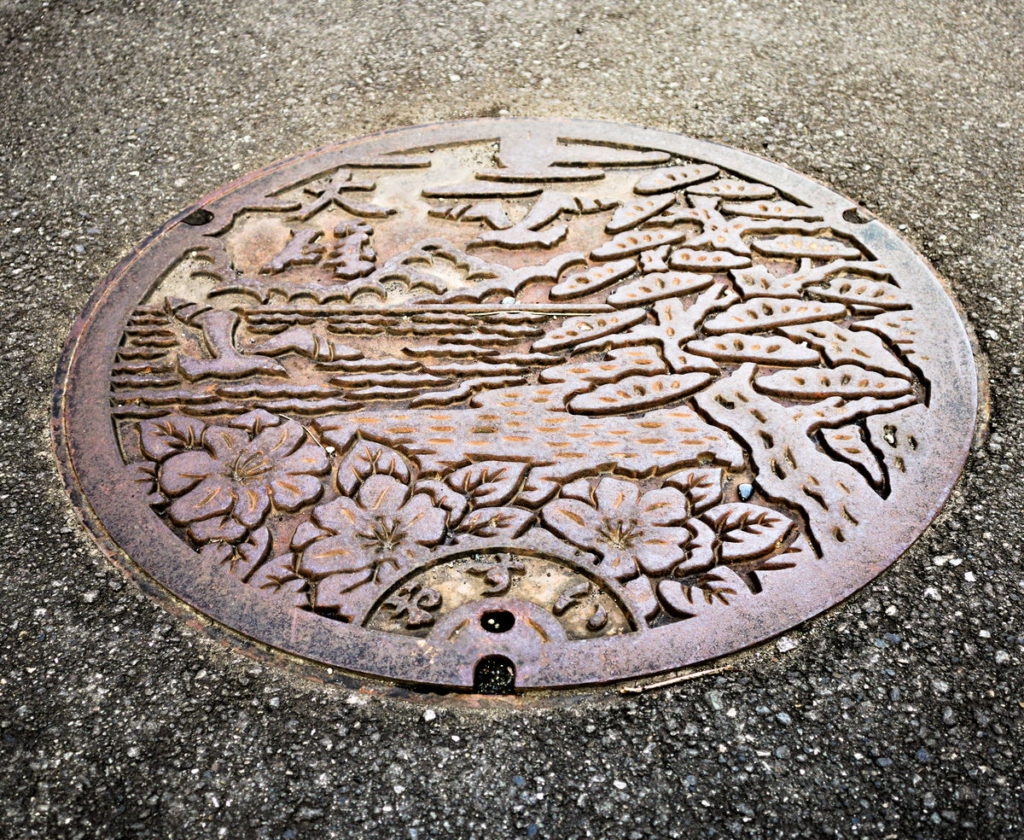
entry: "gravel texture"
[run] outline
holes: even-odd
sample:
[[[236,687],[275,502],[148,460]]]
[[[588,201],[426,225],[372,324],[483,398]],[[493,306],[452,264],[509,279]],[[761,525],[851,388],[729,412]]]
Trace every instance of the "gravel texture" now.
[[[1019,331],[1024,287],[1021,209],[1024,198],[1024,7],[1020,3],[832,2],[347,2],[208,0],[204,3],[0,0],[0,245],[3,309],[0,458],[0,838],[631,838],[1010,838],[1023,833],[1022,746],[1024,635],[1020,476],[1024,432]],[[317,683],[241,655],[164,610],[106,562],[80,530],[56,478],[47,429],[52,375],[67,329],[92,288],[128,249],[175,211],[236,175],[309,147],[395,125],[502,114],[602,117],[680,131],[759,152],[833,185],[902,230],[952,283],[991,366],[991,423],[943,516],[894,568],[859,596],[783,639],[736,659],[733,670],[638,696],[606,695],[543,706],[474,710],[426,694],[413,702]]]

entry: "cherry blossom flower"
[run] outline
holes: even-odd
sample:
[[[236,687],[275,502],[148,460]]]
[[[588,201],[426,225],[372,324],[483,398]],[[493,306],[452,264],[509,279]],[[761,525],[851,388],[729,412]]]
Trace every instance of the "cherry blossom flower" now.
[[[562,497],[545,505],[541,513],[544,523],[559,536],[578,547],[597,553],[614,578],[627,579],[642,573],[649,575],[664,574],[686,558],[683,546],[692,538],[690,532],[678,523],[687,516],[688,506],[686,498],[677,488],[664,487],[643,493],[635,482],[605,477],[584,498]]]
[[[415,562],[419,547],[438,543],[443,536],[447,513],[425,493],[410,494],[409,486],[390,475],[374,474],[364,480],[355,498],[342,496],[315,509],[312,522],[304,524],[298,528],[292,542],[293,549],[302,551],[299,568],[302,574],[321,580],[318,601],[321,605],[366,584],[382,583],[392,578],[397,570]]]
[[[193,524],[212,520],[221,523],[216,530],[221,533],[233,522],[235,530],[257,528],[265,519],[272,503],[277,510],[294,511],[318,498],[322,491],[321,475],[327,472],[330,463],[321,447],[309,442],[301,425],[291,420],[285,421],[266,412],[251,412],[227,426],[207,426],[197,440],[198,448],[181,451],[164,460],[159,469],[159,488],[174,501],[167,507],[170,518],[179,526],[192,526],[189,531],[204,532],[204,528]]]

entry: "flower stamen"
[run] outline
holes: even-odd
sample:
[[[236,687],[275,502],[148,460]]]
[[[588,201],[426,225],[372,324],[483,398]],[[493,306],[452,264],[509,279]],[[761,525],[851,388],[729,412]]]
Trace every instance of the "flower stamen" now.
[[[597,530],[597,534],[600,540],[619,549],[626,549],[632,546],[640,534],[641,528],[636,520],[626,520],[605,518]]]

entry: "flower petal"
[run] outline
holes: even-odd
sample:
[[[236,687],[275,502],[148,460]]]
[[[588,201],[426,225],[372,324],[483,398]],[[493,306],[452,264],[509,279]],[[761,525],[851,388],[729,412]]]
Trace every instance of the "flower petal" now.
[[[313,519],[322,527],[336,534],[352,534],[360,521],[363,512],[355,500],[342,496],[330,502],[321,505],[313,510]]]
[[[273,462],[291,455],[301,445],[302,441],[306,439],[303,427],[294,421],[288,421],[279,425],[266,428],[255,437],[249,446],[249,452],[258,452]]]
[[[229,484],[223,476],[212,476],[200,482],[194,489],[174,501],[167,510],[171,518],[177,525],[185,525],[200,520],[229,513],[235,502],[235,496]]]
[[[594,508],[576,499],[556,499],[543,507],[541,513],[544,523],[560,537],[584,549],[592,550],[597,546],[598,540],[595,528],[598,518]]]
[[[246,535],[246,528],[229,516],[217,516],[195,522],[188,527],[188,536],[198,543],[205,543],[215,540],[231,543],[241,540]]]
[[[233,553],[233,549],[230,545],[223,543],[210,543],[201,547],[198,553],[203,560],[215,565],[219,565],[228,562]]]
[[[320,478],[314,476],[297,474],[291,475],[278,476],[271,481],[270,487],[275,507],[288,511],[293,511],[305,504],[318,499],[323,489]]]
[[[329,532],[326,532],[314,523],[309,520],[300,524],[296,529],[290,543],[291,548],[298,550],[305,547],[315,540],[327,536]]]
[[[401,508],[407,497],[409,487],[392,476],[378,474],[369,476],[363,483],[358,494],[359,501],[365,511],[380,515],[394,514]]]
[[[635,547],[636,559],[641,570],[647,575],[656,575],[665,573],[684,557],[684,551],[679,544],[690,539],[690,532],[683,528],[648,527]]]
[[[575,498],[585,502],[592,502],[592,495],[590,482],[586,479],[578,479],[562,486],[559,494],[563,497]]]
[[[685,519],[688,514],[688,503],[684,494],[675,488],[665,487],[644,493],[639,502],[639,511],[643,522],[653,525],[666,525],[678,523]]]
[[[351,572],[368,569],[372,565],[366,554],[353,539],[346,535],[330,537],[313,543],[304,550],[300,562],[300,570],[303,574],[319,577],[340,572]]]
[[[606,477],[600,480],[595,491],[595,496],[600,512],[606,516],[617,517],[629,516],[636,507],[640,496],[640,490],[637,483]]]
[[[606,544],[602,544],[602,558],[600,567],[608,576],[618,579],[626,579],[636,577],[638,573],[638,563],[635,550],[624,547],[620,548]]]
[[[359,620],[371,606],[374,599],[380,590],[380,586],[374,584],[374,576],[381,572],[370,567],[364,569],[332,575],[321,581],[316,585],[315,605],[319,608],[335,609],[350,620]]]
[[[169,495],[178,496],[190,490],[203,480],[212,476],[221,474],[225,471],[223,465],[212,458],[207,452],[200,450],[183,452],[169,458],[160,469],[159,484],[162,490]]]
[[[269,508],[269,498],[266,488],[258,484],[235,484],[236,502],[233,512],[233,517],[239,522],[251,529],[256,527],[263,521]]]
[[[399,515],[403,524],[408,530],[408,535],[410,539],[420,544],[427,545],[438,542],[443,536],[447,512],[434,504],[430,497],[421,493],[412,497],[408,503],[400,509]]]
[[[219,426],[212,426],[207,428],[203,435],[203,444],[214,458],[229,466],[243,451],[249,443],[249,438],[244,430]]]
[[[301,446],[292,454],[275,462],[273,473],[280,475],[315,474],[320,475],[326,472],[330,466],[326,454],[321,447],[314,445]]]

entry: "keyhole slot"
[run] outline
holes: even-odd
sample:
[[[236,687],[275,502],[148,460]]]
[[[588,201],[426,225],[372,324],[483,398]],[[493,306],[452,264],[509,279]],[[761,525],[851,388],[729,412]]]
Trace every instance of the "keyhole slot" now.
[[[512,661],[506,657],[499,655],[490,655],[479,660],[474,670],[474,691],[479,694],[490,695],[506,695],[515,693],[516,670]]]

